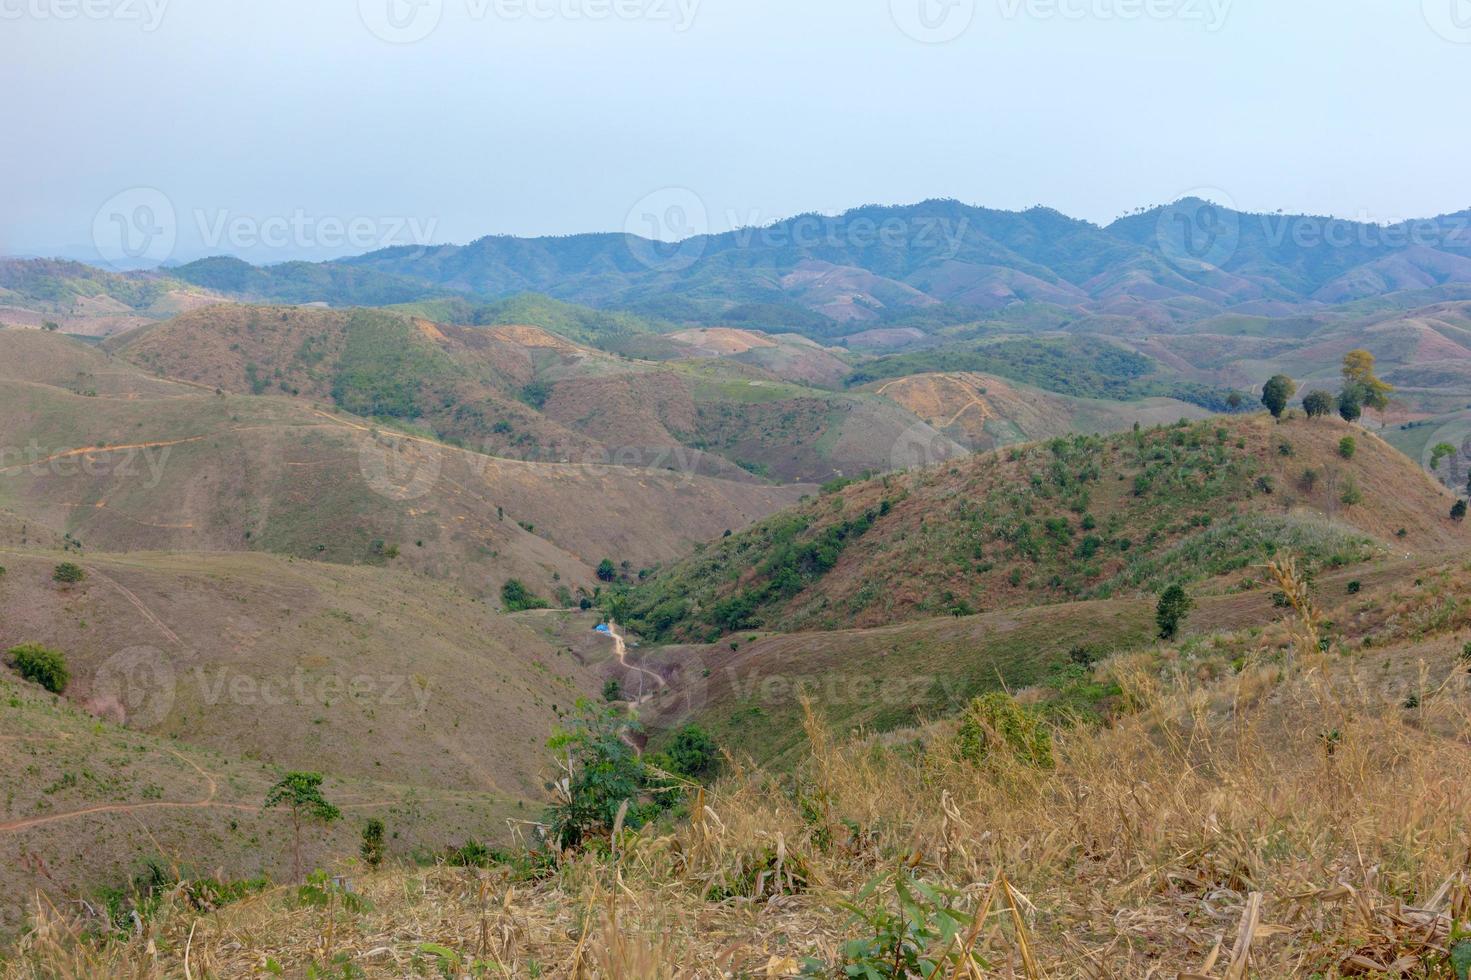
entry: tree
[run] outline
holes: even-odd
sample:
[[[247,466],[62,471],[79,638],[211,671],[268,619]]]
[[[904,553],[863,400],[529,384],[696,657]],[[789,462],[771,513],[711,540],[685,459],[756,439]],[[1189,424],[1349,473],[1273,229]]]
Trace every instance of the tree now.
[[[690,725],[683,728],[677,733],[667,749],[667,754],[676,771],[681,774],[692,778],[696,778],[708,775],[715,767],[718,753],[714,742],[703,729],[695,725]]]
[[[45,320],[43,323],[43,330],[47,332],[57,332],[60,328],[60,324],[55,321]]]
[[[381,864],[384,857],[384,846],[385,826],[382,820],[377,818],[368,819],[363,827],[360,851],[361,857],[369,867],[376,868]]]
[[[9,652],[17,670],[24,679],[38,684],[51,693],[58,694],[63,692],[69,681],[69,674],[64,655],[59,651],[44,647],[38,644],[25,644],[12,648]]]
[[[628,741],[628,735],[636,726],[619,710],[578,699],[575,715],[567,727],[558,730],[547,743],[564,774],[552,787],[557,795],[546,816],[553,836],[564,849],[579,846],[589,834],[610,833],[623,810],[623,826],[634,830],[642,825],[650,808],[641,803],[647,781],[643,764]]]
[[[605,558],[599,564],[596,572],[597,578],[602,581],[610,583],[614,581],[617,575],[617,568],[611,559]]]
[[[1457,451],[1454,445],[1444,442],[1437,444],[1433,447],[1429,463],[1431,470],[1438,470],[1442,458],[1455,455]]]
[[[1156,619],[1159,629],[1159,634],[1162,639],[1174,639],[1178,634],[1180,626],[1193,605],[1193,601],[1181,586],[1177,584],[1169,586],[1161,595],[1157,606]]]
[[[1356,441],[1353,436],[1344,436],[1340,441],[1338,447],[1338,453],[1344,460],[1351,460],[1356,453]]]
[[[1362,393],[1356,388],[1345,388],[1338,398],[1338,410],[1341,418],[1348,422],[1356,422],[1361,418],[1363,409],[1363,400]]]
[[[1357,391],[1361,405],[1383,413],[1388,406],[1390,393],[1394,390],[1393,386],[1379,379],[1374,373],[1375,363],[1375,356],[1364,349],[1357,349],[1346,353],[1341,371],[1345,381],[1344,392]]]
[[[53,574],[53,581],[64,584],[74,584],[83,581],[85,577],[85,571],[79,566],[70,562],[63,562],[55,567]]]
[[[1296,385],[1287,375],[1279,374],[1269,379],[1263,389],[1261,401],[1269,410],[1274,418],[1280,418],[1290,399],[1296,391]]]
[[[614,702],[623,700],[623,693],[620,681],[616,678],[609,678],[605,683],[603,687],[603,697],[606,702]]]
[[[1466,499],[1458,499],[1451,509],[1450,515],[1453,520],[1460,522],[1464,520],[1466,516],[1468,507]]]
[[[1322,390],[1314,390],[1305,395],[1302,402],[1304,410],[1309,418],[1317,418],[1326,417],[1335,410],[1335,398],[1330,392]]]
[[[330,824],[341,817],[341,811],[325,799],[320,790],[323,779],[321,774],[309,772],[289,772],[270,789],[263,804],[263,809],[272,809],[284,806],[291,810],[293,831],[293,880],[302,880],[303,870],[301,838],[302,824],[306,821]]]

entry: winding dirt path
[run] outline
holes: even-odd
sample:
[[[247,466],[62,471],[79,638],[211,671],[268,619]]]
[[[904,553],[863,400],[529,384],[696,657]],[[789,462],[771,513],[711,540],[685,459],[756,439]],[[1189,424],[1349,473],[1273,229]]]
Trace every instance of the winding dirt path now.
[[[666,687],[667,683],[661,675],[654,671],[632,663],[627,660],[627,647],[625,639],[618,631],[617,624],[610,620],[608,624],[609,628],[609,634],[613,640],[617,658],[621,666],[639,673],[650,678],[654,681],[654,690],[642,696],[632,704],[639,705],[651,699],[660,688]]]
[[[0,469],[0,474],[18,471],[31,467],[38,466],[62,459],[80,456],[97,455],[122,451],[132,451],[153,448],[162,448],[202,441],[208,436],[198,436],[166,441],[158,441],[106,446],[92,446],[75,448]]]

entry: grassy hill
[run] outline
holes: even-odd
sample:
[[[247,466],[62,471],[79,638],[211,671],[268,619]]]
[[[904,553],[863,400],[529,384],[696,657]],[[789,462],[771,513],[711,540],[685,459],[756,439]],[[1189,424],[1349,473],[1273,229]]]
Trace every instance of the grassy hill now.
[[[1058,394],[996,376],[970,372],[927,372],[871,384],[864,387],[893,401],[963,445],[979,451],[1073,433],[1104,433],[1128,429],[1135,421],[1147,426],[1191,418],[1204,418],[1208,413],[1198,406],[1170,398],[1151,398],[1122,402]]]
[[[64,332],[100,338],[219,300],[220,296],[168,275],[152,273],[117,274],[77,262],[58,260],[22,260],[0,259],[0,325],[39,327],[51,322]]]
[[[828,492],[659,572],[631,593],[622,619],[650,637],[707,639],[748,629],[809,630],[882,624],[927,615],[1019,607],[1083,597],[1103,597],[1229,574],[1253,577],[1246,569],[1279,548],[1300,552],[1315,566],[1355,563],[1384,548],[1419,551],[1452,548],[1465,532],[1448,519],[1451,498],[1397,451],[1365,430],[1325,419],[1276,425],[1265,416],[1186,423],[1111,437],[1077,436],[997,452],[918,472],[876,478]],[[1340,441],[1349,435],[1357,441],[1351,460],[1340,455]]]
[[[62,908],[80,901],[105,910],[109,899],[117,901],[119,929],[130,925],[122,910],[157,867],[169,883],[180,877],[209,883],[218,879],[240,884],[238,894],[249,895],[291,876],[292,833],[289,816],[260,808],[267,792],[283,770],[230,744],[219,750],[114,725],[13,677],[7,668],[0,677],[0,788],[0,835],[11,858],[0,866],[0,939],[10,942],[25,932],[38,894]],[[396,783],[386,778],[351,778],[328,774],[323,793],[343,810],[343,819],[306,836],[305,858],[315,863],[356,848],[365,819],[380,818],[388,826],[388,851],[399,861],[504,834],[506,821],[528,812],[521,798],[471,789],[436,789],[419,781]],[[223,900],[233,889],[206,886],[202,893]],[[0,969],[7,969],[8,954],[0,954]]]
[[[781,731],[791,713],[749,721],[730,738],[731,759],[716,782],[695,790],[686,812],[558,856],[555,866],[528,876],[526,858],[491,872],[395,862],[373,873],[350,857],[351,843],[325,839],[313,856],[349,877],[362,902],[312,908],[295,887],[270,888],[251,900],[199,911],[180,896],[148,915],[140,936],[103,945],[87,937],[96,920],[81,907],[40,915],[37,932],[6,967],[10,974],[123,975],[152,971],[244,973],[269,960],[290,971],[350,966],[368,973],[490,970],[529,975],[575,960],[606,977],[681,976],[692,963],[720,963],[710,973],[826,976],[889,963],[896,934],[939,962],[1025,976],[1145,973],[1301,977],[1394,973],[1451,978],[1471,894],[1465,866],[1465,781],[1446,777],[1462,770],[1471,686],[1462,647],[1471,632],[1471,569],[1461,561],[1388,563],[1352,590],[1336,575],[1308,587],[1288,572],[1295,608],[1225,596],[1200,609],[1201,626],[1178,644],[1129,639],[1132,605],[1115,600],[1065,610],[1057,625],[1070,638],[1112,621],[1123,645],[1093,664],[1070,662],[1069,683],[1043,682],[988,703],[962,715],[885,733],[829,729],[822,701],[796,730]],[[1010,628],[994,620],[975,626],[1014,630],[972,663],[1006,654],[1005,643],[1047,642],[1044,623],[1029,618]],[[1104,724],[1070,714],[1077,686],[1107,690]],[[748,745],[785,747],[784,774],[748,762]],[[905,675],[888,665],[863,664],[874,684]],[[841,663],[820,649],[812,666],[826,674]],[[806,670],[788,641],[788,669]]]
[[[573,460],[679,470],[745,481],[761,476],[798,483],[893,467],[894,447],[912,430],[955,455],[963,451],[894,403],[860,394],[829,391],[781,376],[805,373],[800,361],[762,364],[715,356],[685,342],[669,341],[659,360],[631,359],[579,344],[534,324],[466,326],[431,321],[379,310],[323,310],[218,305],[116,339],[107,349],[157,374],[239,394],[282,395],[327,402],[360,415],[413,426],[449,442],[499,456],[546,461]],[[816,348],[805,343],[773,346],[809,357]]]
[[[0,380],[0,445],[11,447],[0,465],[0,508],[101,550],[257,550],[340,563],[389,564],[460,582],[478,596],[497,595],[504,580],[518,577],[544,598],[593,583],[592,569],[605,557],[636,567],[677,556],[690,544],[745,525],[796,499],[800,490],[619,466],[529,462],[496,458],[373,426],[352,416],[315,408],[303,398],[216,394],[207,387],[159,381],[64,337],[0,330],[0,346],[45,365],[64,386]],[[74,367],[110,380],[76,393]]]
[[[447,789],[472,789],[509,798],[537,796],[541,750],[556,712],[596,687],[587,664],[453,586],[405,573],[298,561],[257,554],[69,554],[8,550],[0,593],[0,649],[34,641],[64,651],[73,677],[65,696],[99,717],[220,752],[294,769],[322,769],[338,775]],[[83,567],[87,578],[69,587],[52,581],[52,570],[64,557]]]

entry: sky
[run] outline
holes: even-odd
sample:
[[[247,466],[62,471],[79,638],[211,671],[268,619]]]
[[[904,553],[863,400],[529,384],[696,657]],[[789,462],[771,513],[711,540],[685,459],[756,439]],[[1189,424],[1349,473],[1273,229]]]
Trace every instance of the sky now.
[[[0,255],[64,255],[138,267],[231,253],[258,263],[359,253],[381,245],[468,241],[486,234],[538,235],[631,229],[664,238],[768,222],[799,213],[945,197],[1008,210],[1043,204],[1096,223],[1193,193],[1247,210],[1310,212],[1386,223],[1471,207],[1471,138],[1463,103],[1471,85],[1471,0],[0,0]]]

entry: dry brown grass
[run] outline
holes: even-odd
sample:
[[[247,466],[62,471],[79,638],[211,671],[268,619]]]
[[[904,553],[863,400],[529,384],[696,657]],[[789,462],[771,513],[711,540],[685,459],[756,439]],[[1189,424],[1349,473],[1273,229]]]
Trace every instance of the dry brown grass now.
[[[951,725],[933,725],[905,736],[837,742],[809,715],[810,758],[795,777],[781,779],[732,759],[725,779],[694,797],[685,822],[623,835],[611,853],[570,856],[550,879],[518,884],[504,872],[445,868],[386,871],[355,882],[374,908],[358,914],[295,906],[281,890],[202,916],[169,909],[130,942],[99,948],[78,940],[79,923],[49,908],[6,971],[11,976],[235,976],[258,972],[270,956],[290,973],[340,958],[372,976],[664,977],[795,976],[808,956],[831,964],[862,930],[842,903],[893,904],[889,884],[860,900],[863,885],[899,872],[955,891],[955,907],[973,925],[958,938],[990,967],[947,967],[942,977],[1327,977],[1351,975],[1452,976],[1445,954],[1471,927],[1471,767],[1471,677],[1454,656],[1468,637],[1441,633],[1420,645],[1392,648],[1418,680],[1414,705],[1376,668],[1384,648],[1367,655],[1319,649],[1320,620],[1290,565],[1274,570],[1298,611],[1288,644],[1264,636],[1237,669],[1207,669],[1212,646],[1138,652],[1105,665],[1125,689],[1125,709],[1110,727],[1059,730],[1051,771],[992,757],[980,768],[959,759]]]

